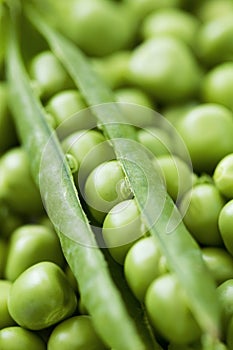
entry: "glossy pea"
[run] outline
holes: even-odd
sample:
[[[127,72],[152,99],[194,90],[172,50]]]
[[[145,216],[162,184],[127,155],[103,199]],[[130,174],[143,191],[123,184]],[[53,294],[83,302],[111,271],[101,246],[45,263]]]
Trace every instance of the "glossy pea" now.
[[[63,150],[67,153],[70,153],[76,160],[78,164],[78,172],[74,175],[76,183],[79,187],[83,186],[85,180],[92,170],[105,161],[110,160],[115,158],[115,156],[112,148],[101,133],[101,132],[94,130],[82,130],[74,133],[65,138],[62,143]]]
[[[233,153],[231,153],[220,160],[215,169],[213,176],[214,181],[216,185],[219,190],[225,197],[229,199],[233,199]]]
[[[129,249],[133,244],[137,240],[142,237],[145,232],[141,222],[140,213],[135,200],[134,199],[130,199],[121,202],[112,208],[106,216],[103,223],[103,227],[102,232],[104,241],[112,256],[118,263],[123,264],[126,255]]]
[[[181,40],[190,45],[193,45],[194,39],[198,28],[200,24],[197,18],[192,14],[177,8],[170,8],[166,9],[160,9],[155,11],[151,13],[147,16],[142,24],[141,30],[144,40],[152,37],[156,37],[160,35],[170,35]]]
[[[83,315],[79,316],[72,317],[62,322],[54,328],[49,338],[48,343],[48,350],[58,350],[56,349],[65,350],[86,350],[84,349],[93,350],[103,350],[107,349],[97,334],[92,323],[91,316]]]
[[[220,233],[225,246],[228,252],[233,256],[233,200],[231,200],[225,204],[219,213],[218,222]]]
[[[167,340],[179,344],[184,345],[193,342],[199,338],[201,334],[201,331],[188,306],[186,301],[186,297],[183,290],[176,279],[172,274],[165,274],[155,279],[151,284],[146,294],[145,305],[152,323],[156,330]]]
[[[9,206],[13,210],[18,213],[26,215],[39,214],[43,213],[43,206],[39,191],[35,184],[31,174],[29,161],[28,157],[26,153],[22,147],[17,147],[9,150],[1,157],[0,162],[0,196]]]
[[[40,350],[46,350],[46,346],[42,339],[39,336],[32,332],[26,329],[16,326],[14,327],[8,327],[1,330],[0,331],[0,346],[1,350],[23,350],[27,349]]]
[[[200,104],[187,112],[176,125],[177,130],[184,142],[188,150],[193,166],[195,172],[200,173],[204,172],[211,174],[220,160],[228,154],[233,152],[233,121],[232,112],[224,106],[212,103],[206,103],[204,104]]]
[[[31,78],[35,80],[38,86],[39,95],[43,98],[47,99],[59,91],[72,87],[72,82],[70,78],[62,65],[55,55],[50,51],[43,51],[38,54],[34,56],[30,63],[30,67],[29,67]]]
[[[159,101],[166,102],[176,102],[191,97],[196,93],[199,82],[200,76],[199,68],[195,59],[188,47],[181,41],[173,37],[165,36],[160,36],[158,37],[149,39],[143,42],[134,49],[129,63],[128,78],[132,83],[150,93]]]
[[[15,325],[15,322],[10,315],[8,310],[8,306],[7,304],[10,291],[12,284],[10,281],[4,280],[0,280],[0,329]]]
[[[124,264],[124,271],[125,277],[130,288],[136,297],[141,301],[143,301],[147,290],[152,281],[161,274],[166,271],[166,265],[164,256],[162,256],[159,246],[154,237],[147,237],[139,240],[131,247],[126,256]]]
[[[221,104],[227,107],[233,111],[233,94],[232,90],[233,82],[233,62],[225,62],[216,66],[206,74],[203,80],[201,91],[203,101],[208,102]]]
[[[202,256],[205,262],[217,285],[218,285],[229,279],[233,278],[233,258],[225,249],[216,247],[207,247],[202,249]]]
[[[219,214],[225,203],[225,201],[214,184],[208,183],[204,183],[202,184],[196,184],[191,191],[187,192],[182,199],[179,206],[180,211],[183,216],[183,220],[186,226],[190,232],[199,243],[206,245],[213,245],[215,246],[222,245],[222,239],[219,231],[218,222],[218,218]]]
[[[55,324],[72,315],[75,310],[77,305],[77,301],[75,293],[64,273],[59,266],[51,262],[41,262],[30,267],[21,274],[14,282],[11,289],[8,301],[9,312],[11,316],[20,326],[33,330],[40,330]]]
[[[20,227],[13,232],[10,239],[8,253],[5,270],[5,277],[9,280],[13,281],[24,271],[31,266],[37,263],[44,261],[49,261],[53,262],[63,268],[64,263],[64,259],[59,240],[55,232],[44,226],[40,225],[32,225],[28,224]]]
[[[84,198],[96,220],[102,222],[105,216],[113,206],[130,197],[131,192],[129,187],[124,173],[120,163],[116,160],[112,160],[101,164],[94,169],[88,177],[85,184],[84,193]]]

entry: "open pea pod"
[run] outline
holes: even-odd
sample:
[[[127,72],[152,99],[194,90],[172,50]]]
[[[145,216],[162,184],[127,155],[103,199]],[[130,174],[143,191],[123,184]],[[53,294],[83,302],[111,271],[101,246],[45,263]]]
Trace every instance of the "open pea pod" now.
[[[53,221],[61,242],[64,254],[78,282],[83,301],[92,318],[96,329],[106,345],[117,350],[138,350],[161,349],[150,332],[150,328],[137,319],[142,315],[136,310],[131,310],[133,315],[131,318],[123,300],[111,277],[107,264],[101,251],[97,246],[96,240],[87,218],[81,206],[75,186],[72,179],[72,175],[64,154],[61,149],[60,144],[54,132],[47,122],[45,112],[39,100],[35,95],[24,67],[18,44],[16,27],[13,20],[10,25],[7,55],[7,76],[10,94],[10,104],[17,129],[23,145],[29,154],[33,176],[38,186],[43,186],[44,204],[48,211],[53,213]]]
[[[217,343],[220,336],[220,312],[214,282],[204,264],[199,248],[183,224],[182,219],[176,207],[170,197],[166,194],[166,190],[159,179],[159,174],[156,174],[150,159],[144,151],[138,147],[138,143],[134,142],[132,127],[123,123],[120,109],[113,103],[114,97],[112,93],[92,70],[87,59],[79,49],[68,40],[48,26],[37,12],[30,8],[28,12],[28,17],[49,43],[52,50],[64,65],[96,116],[103,131],[112,144],[118,158],[121,162],[133,193],[143,216],[144,223],[159,240],[161,248],[167,259],[169,266],[175,273],[181,284],[186,292],[190,307],[204,333],[212,339],[213,344]]]

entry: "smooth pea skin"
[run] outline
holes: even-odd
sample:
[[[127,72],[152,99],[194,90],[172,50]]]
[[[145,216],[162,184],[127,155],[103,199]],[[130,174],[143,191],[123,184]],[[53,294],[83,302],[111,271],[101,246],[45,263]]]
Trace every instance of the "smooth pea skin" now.
[[[105,350],[106,348],[96,333],[92,323],[91,316],[84,315],[72,317],[62,322],[55,327],[50,336],[48,343],[47,349],[50,350],[88,350]]]
[[[229,199],[233,199],[233,153],[226,156],[218,163],[216,167],[213,175],[214,181],[216,185],[219,190],[225,197]]]
[[[136,297],[141,301],[143,301],[147,290],[152,281],[161,274],[166,271],[165,257],[163,257],[161,253],[157,243],[154,237],[147,237],[142,239],[141,239],[132,246],[128,252],[125,259],[124,265],[124,269],[125,277],[130,288]]]
[[[157,331],[166,339],[171,342],[184,345],[193,342],[199,338],[201,334],[200,328],[191,313],[186,302],[186,297],[176,278],[171,274],[165,274],[155,279],[151,284],[146,294],[145,305],[146,303],[146,308],[152,323]]]
[[[126,178],[120,163],[116,160],[112,160],[101,164],[91,172],[86,181],[84,191],[84,196],[85,200],[89,207],[92,214],[98,222],[102,222],[105,216],[113,206],[130,197],[131,193],[130,189],[127,182]]]
[[[199,84],[200,74],[199,68],[194,57],[187,46],[181,41],[175,38],[167,36],[160,36],[145,41],[134,49],[129,63],[128,74],[128,78],[132,83],[150,93],[158,100],[164,102],[177,102],[184,99],[192,97],[195,93]]]
[[[121,88],[114,91],[115,98],[117,102],[126,103],[130,103],[140,105],[145,107],[152,108],[154,107],[153,102],[149,95],[147,94],[142,90],[137,88],[132,87],[124,88]]]
[[[118,263],[123,264],[126,255],[128,251],[135,241],[142,237],[143,233],[143,228],[140,217],[140,213],[136,203],[134,199],[130,199],[121,202],[112,208],[107,215],[103,223],[103,227],[102,232],[104,241],[109,251],[112,256]]]
[[[20,327],[14,326],[16,327],[8,327],[1,330],[0,331],[0,349],[3,350],[24,350],[28,349],[39,350],[46,350],[46,346],[42,339],[39,336],[32,332],[26,329]]]
[[[233,258],[225,249],[216,247],[207,247],[202,249],[202,256],[217,285],[218,285],[229,279],[233,278]]]
[[[12,318],[9,313],[7,304],[8,300],[8,298],[12,284],[10,281],[4,280],[0,280],[0,329],[4,329],[3,328],[15,325],[15,321]]]
[[[50,51],[44,51],[34,56],[30,63],[30,68],[29,66],[31,78],[34,79],[37,85],[38,92],[41,97],[46,99],[50,97],[59,91],[72,87],[72,83],[70,78],[62,65],[55,55]]]
[[[233,62],[225,62],[215,67],[210,71],[206,74],[203,80],[201,91],[203,101],[208,102],[221,104],[230,109],[233,110],[233,92],[232,88],[233,84]]]
[[[204,172],[208,173],[212,173],[220,160],[228,154],[233,152],[233,116],[231,111],[222,105],[206,103],[207,104],[201,104],[195,107],[186,113],[176,125],[177,130],[184,142],[189,152],[193,167],[195,172],[200,173]]]
[[[1,157],[0,162],[0,196],[7,204],[10,208],[18,213],[26,215],[39,214],[43,213],[43,206],[39,191],[36,186],[31,175],[29,162],[28,157],[24,149],[20,147],[16,147],[9,150]]]
[[[40,225],[24,225],[14,231],[11,236],[10,240],[8,253],[5,270],[5,277],[9,280],[13,281],[24,271],[31,266],[39,262],[44,261],[51,261],[55,263],[61,267],[64,265],[64,259],[59,240],[55,232],[44,226]]]
[[[173,148],[172,141],[169,134],[164,130],[162,128],[156,127],[148,127],[146,128],[138,129],[137,132],[137,138],[140,143],[150,151],[153,155],[157,156],[161,156],[163,155],[172,153]]]
[[[178,200],[188,191],[192,188],[193,181],[192,170],[187,163],[186,163],[181,159],[176,156],[170,155],[164,155],[160,156],[155,159],[155,166],[159,168],[164,178],[167,191],[174,201]]]
[[[225,281],[217,287],[217,293],[220,304],[221,310],[221,320],[223,336],[225,336],[228,323],[233,315],[233,279],[228,279],[230,280]]]
[[[228,252],[233,256],[233,200],[227,202],[221,210],[219,215],[218,222],[220,233],[225,246]]]
[[[182,40],[189,45],[193,44],[196,33],[199,26],[199,22],[197,18],[190,13],[183,11],[179,9],[171,8],[166,9],[161,9],[153,12],[146,17],[142,25],[142,35],[144,39],[155,37],[161,35],[170,35]]]
[[[183,216],[183,220],[186,226],[190,232],[199,243],[206,245],[211,245],[215,246],[222,245],[222,239],[219,230],[218,223],[218,219],[220,212],[224,205],[225,201],[221,195],[218,190],[213,184],[209,183],[204,183],[195,185],[192,190],[186,193],[182,199],[179,207],[180,211]]]
[[[78,187],[82,188],[85,180],[92,170],[105,161],[110,160],[115,158],[115,156],[112,148],[101,133],[95,130],[81,130],[73,133],[63,140],[62,145],[64,152],[69,153],[75,158],[78,164],[78,172],[74,174],[75,181]]]
[[[33,330],[40,330],[55,324],[72,315],[75,310],[77,305],[77,301],[75,293],[64,273],[59,266],[51,262],[42,262],[32,266],[22,273],[14,282],[11,289],[8,301],[9,312],[13,319],[21,326]]]

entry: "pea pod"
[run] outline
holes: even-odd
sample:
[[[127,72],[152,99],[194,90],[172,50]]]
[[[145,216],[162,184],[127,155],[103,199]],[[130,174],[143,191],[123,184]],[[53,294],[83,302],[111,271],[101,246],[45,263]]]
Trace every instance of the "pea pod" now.
[[[138,147],[138,143],[134,142],[135,134],[131,126],[123,124],[119,109],[112,103],[106,103],[114,101],[112,94],[92,71],[85,57],[82,52],[62,36],[52,30],[34,10],[30,9],[28,15],[37,28],[45,37],[55,54],[62,62],[79,88],[87,102],[92,108],[105,134],[111,141],[118,159],[122,162],[124,170],[143,216],[146,226],[158,237],[162,250],[166,257],[170,267],[176,274],[186,292],[190,307],[204,332],[215,342],[219,335],[219,308],[214,283],[204,264],[200,250],[186,229],[179,214],[170,197],[166,195],[166,191],[159,180],[159,175],[155,173],[150,160],[146,153]],[[92,106],[99,105],[96,109]],[[104,103],[104,108],[100,105]]]
[[[97,247],[96,241],[85,214],[82,209],[71,175],[71,172],[66,162],[59,143],[52,130],[46,121],[46,115],[32,89],[27,75],[25,71],[17,43],[16,30],[11,22],[7,60],[7,75],[9,83],[11,107],[17,129],[23,144],[29,155],[32,173],[37,184],[42,186],[45,194],[46,192],[45,204],[47,211],[54,214],[56,218],[55,226],[61,242],[64,254],[78,281],[81,294],[86,307],[93,318],[94,325],[98,333],[107,345],[117,350],[131,350],[161,349],[150,335],[146,328],[140,334],[133,320],[129,316],[124,303],[112,280],[104,258],[101,252]],[[44,157],[45,147],[47,152]]]

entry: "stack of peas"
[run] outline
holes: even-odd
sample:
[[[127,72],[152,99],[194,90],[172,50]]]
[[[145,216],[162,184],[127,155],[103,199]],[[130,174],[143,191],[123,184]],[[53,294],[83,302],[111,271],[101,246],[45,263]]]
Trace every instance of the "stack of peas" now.
[[[89,56],[93,67],[115,94],[115,98],[125,114],[125,122],[134,126],[138,144],[147,149],[156,168],[161,170],[161,180],[182,215],[185,225],[200,247],[205,262],[215,281],[222,310],[222,349],[233,349],[233,125],[233,6],[232,0],[207,0],[194,3],[176,0],[157,1],[147,0],[127,0],[116,2],[108,0],[73,0],[66,10],[67,22],[58,21],[57,26]],[[75,184],[101,247],[107,247],[112,258],[122,267],[127,282],[133,294],[145,307],[156,335],[166,350],[201,350],[201,330],[189,308],[185,294],[169,267],[156,240],[144,226],[139,210],[119,161],[81,95],[57,58],[47,49],[32,57],[29,64],[29,70],[35,89],[48,113],[48,121],[56,131],[72,168]],[[46,216],[40,194],[31,176],[27,155],[19,143],[7,104],[7,84],[2,80],[0,87],[1,100],[0,113],[0,215],[1,219],[0,248],[0,350],[39,349],[94,349],[108,349],[96,333],[90,316],[86,314],[79,295],[77,282],[67,264],[52,224]],[[166,127],[151,118],[150,109],[156,110],[160,115],[154,114],[160,121],[164,118]],[[56,9],[58,16],[64,5],[59,1]],[[182,145],[173,137],[178,134],[185,141]]]

